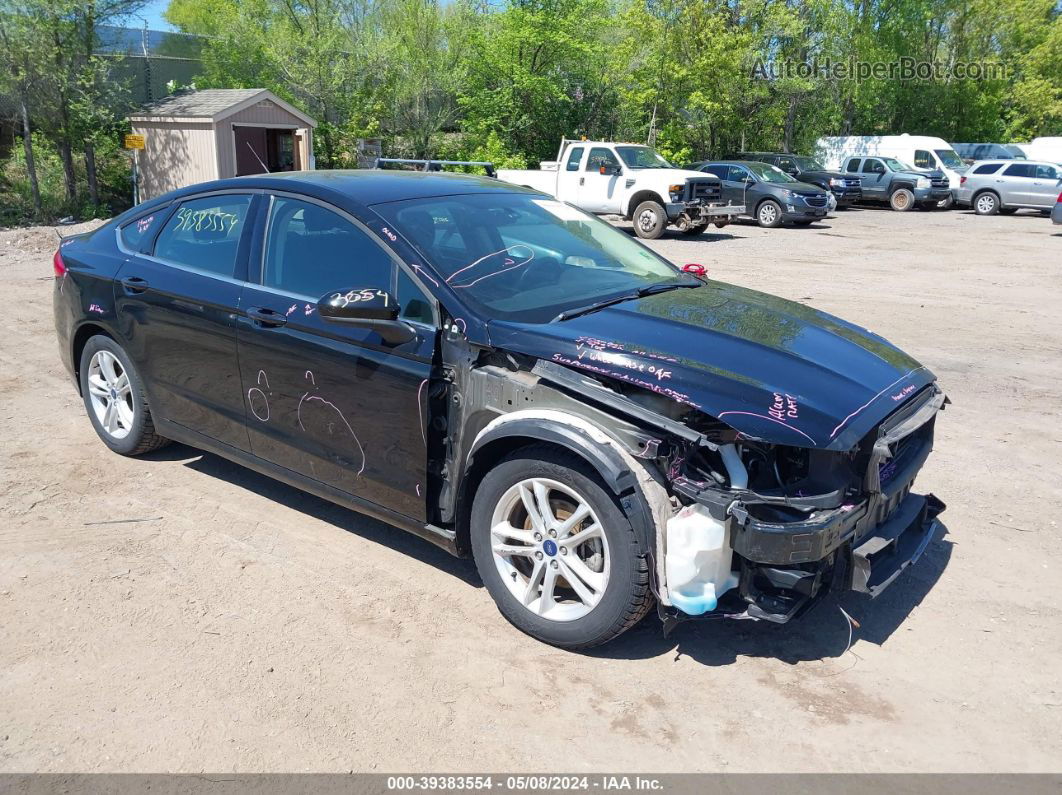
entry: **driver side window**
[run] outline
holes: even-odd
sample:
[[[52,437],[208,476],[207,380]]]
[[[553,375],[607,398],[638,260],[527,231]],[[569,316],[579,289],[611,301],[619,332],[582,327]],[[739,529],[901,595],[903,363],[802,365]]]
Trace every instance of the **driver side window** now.
[[[862,168],[863,173],[868,173],[881,174],[885,172],[883,164],[877,159],[870,158],[865,161]]]
[[[263,286],[304,297],[315,301],[329,291],[352,286],[390,291],[393,263],[388,253],[367,233],[339,214],[318,204],[285,197],[274,197],[267,232],[262,278]]]
[[[584,170],[598,172],[601,166],[611,167],[620,165],[610,149],[597,147],[591,150]]]

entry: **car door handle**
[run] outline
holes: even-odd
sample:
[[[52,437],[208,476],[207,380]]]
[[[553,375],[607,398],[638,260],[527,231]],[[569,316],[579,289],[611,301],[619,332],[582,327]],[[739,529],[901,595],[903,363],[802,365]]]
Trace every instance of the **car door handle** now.
[[[252,319],[255,323],[263,327],[270,328],[284,326],[287,322],[287,317],[283,314],[268,308],[256,307],[251,307],[246,310],[247,316]]]
[[[585,177],[580,177],[579,181],[579,185],[581,186],[585,184]]]
[[[126,292],[132,294],[137,294],[145,292],[150,286],[148,282],[144,279],[139,277],[126,277],[121,279],[121,283]]]

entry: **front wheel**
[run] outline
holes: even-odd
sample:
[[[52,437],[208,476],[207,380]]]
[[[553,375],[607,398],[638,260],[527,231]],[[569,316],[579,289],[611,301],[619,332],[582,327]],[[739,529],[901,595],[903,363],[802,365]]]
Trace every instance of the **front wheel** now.
[[[775,228],[782,224],[782,211],[780,205],[775,201],[768,199],[761,204],[757,211],[757,220],[760,226],[766,228]]]
[[[580,459],[549,447],[531,447],[511,454],[483,478],[474,497],[470,527],[472,551],[479,574],[502,614],[518,629],[545,643],[568,649],[588,648],[610,641],[638,622],[652,606],[647,551],[636,537],[630,521],[590,467]]]
[[[648,200],[639,204],[635,210],[633,217],[635,234],[641,239],[657,239],[662,235],[667,225],[667,216],[664,208],[660,203],[653,200]]]
[[[128,356],[119,344],[109,337],[98,335],[88,339],[81,355],[79,377],[83,399],[92,425],[103,442],[113,451],[126,456],[138,455],[165,446],[170,441],[156,434],[141,380]]]
[[[899,188],[890,195],[890,205],[893,210],[902,212],[909,211],[914,204],[914,195],[909,189],[903,188]]]

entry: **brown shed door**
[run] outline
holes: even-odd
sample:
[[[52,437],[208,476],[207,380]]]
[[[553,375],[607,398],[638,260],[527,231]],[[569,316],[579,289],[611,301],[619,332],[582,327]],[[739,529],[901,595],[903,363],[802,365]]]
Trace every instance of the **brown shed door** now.
[[[251,127],[235,126],[234,131],[236,154],[236,176],[266,173],[268,169],[263,165],[269,162],[267,142],[267,129],[262,127]]]

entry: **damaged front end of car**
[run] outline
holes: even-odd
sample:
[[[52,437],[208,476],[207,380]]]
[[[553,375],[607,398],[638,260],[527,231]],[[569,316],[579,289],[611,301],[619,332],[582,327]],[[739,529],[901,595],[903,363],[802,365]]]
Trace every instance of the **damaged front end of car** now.
[[[509,437],[531,437],[573,448],[596,466],[622,503],[651,551],[652,585],[666,629],[685,619],[707,617],[741,618],[784,623],[804,613],[828,592],[852,589],[876,597],[921,555],[938,530],[937,516],[945,506],[935,496],[913,494],[912,483],[932,449],[936,415],[948,400],[933,379],[903,395],[903,400],[852,447],[844,450],[786,444],[742,431],[672,394],[663,394],[625,379],[581,370],[565,362],[483,348],[462,367],[454,367],[450,408],[461,412],[450,427],[468,429],[449,436],[446,460],[466,460],[471,477],[490,446]],[[458,510],[458,493],[440,500]],[[440,518],[441,523],[460,518],[452,514]],[[778,395],[784,417],[786,396]]]

